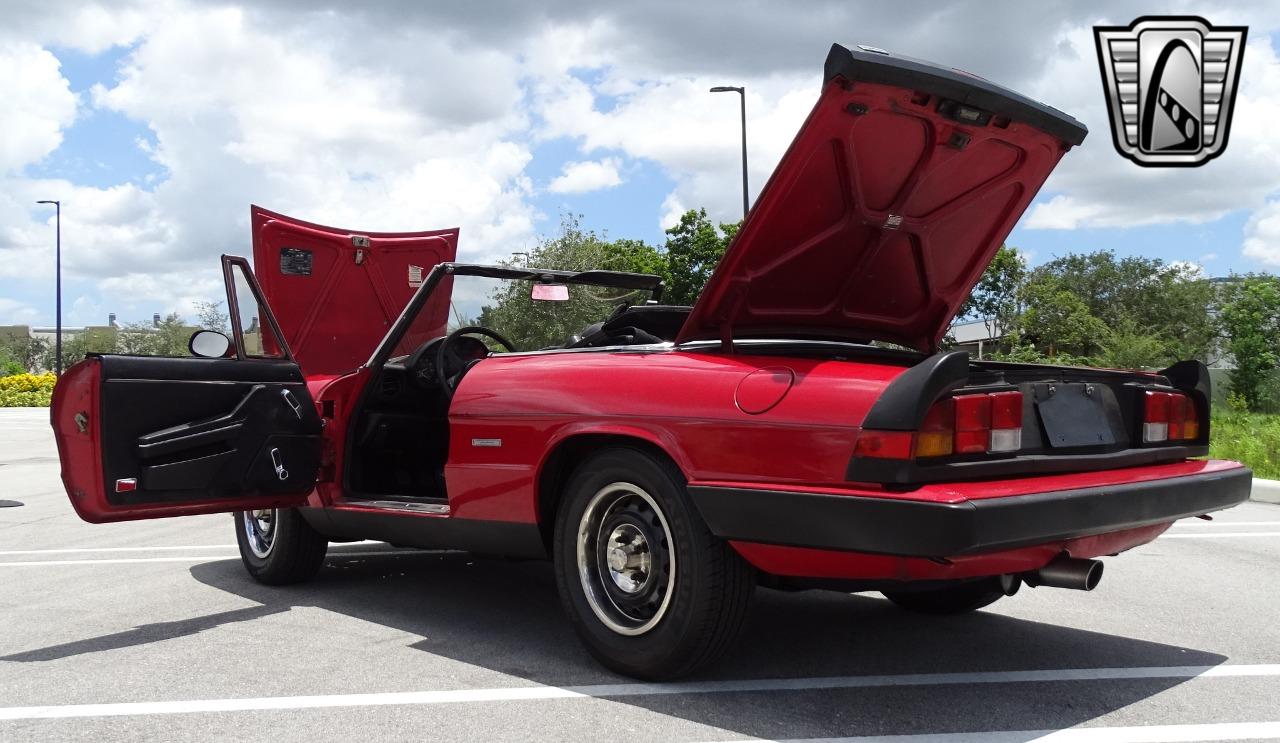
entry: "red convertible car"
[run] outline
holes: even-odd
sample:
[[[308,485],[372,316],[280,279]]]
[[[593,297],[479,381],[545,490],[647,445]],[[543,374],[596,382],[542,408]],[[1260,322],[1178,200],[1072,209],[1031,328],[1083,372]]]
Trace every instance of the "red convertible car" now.
[[[880,52],[836,46],[830,50],[820,97],[694,307],[663,305],[658,277],[606,271],[561,271],[454,263],[458,230],[395,234],[334,230],[253,208],[254,269],[243,258],[223,257],[231,332],[200,331],[191,338],[192,359],[94,355],[67,371],[56,387],[51,414],[67,493],[76,512],[91,523],[232,511],[244,565],[255,579],[274,584],[306,580],[322,567],[328,542],[365,539],[510,557],[551,558],[567,615],[592,655],[617,672],[658,679],[690,673],[728,650],[757,586],[879,591],[906,609],[935,613],[972,611],[1028,585],[1091,590],[1101,576],[1100,558],[1155,540],[1175,520],[1233,506],[1249,497],[1251,471],[1234,462],[1207,460],[1211,387],[1203,364],[1186,360],[1157,373],[997,363],[942,349],[949,322],[1057,161],[1087,134],[1083,125],[1065,114],[966,73]]]

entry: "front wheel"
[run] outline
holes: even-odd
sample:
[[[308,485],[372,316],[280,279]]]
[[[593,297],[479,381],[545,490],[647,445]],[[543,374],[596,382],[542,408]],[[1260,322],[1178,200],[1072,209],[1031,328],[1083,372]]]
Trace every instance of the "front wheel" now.
[[[645,679],[669,679],[689,674],[726,653],[742,626],[754,585],[752,569],[724,542],[710,533],[685,494],[684,479],[673,465],[644,452],[623,448],[601,451],[582,464],[570,479],[557,514],[553,552],[558,587],[566,613],[592,656],[614,671]]]
[[[260,509],[233,513],[239,550],[245,568],[257,581],[271,585],[283,585],[307,581],[314,577],[324,562],[328,542],[326,538],[311,527],[295,509]]]

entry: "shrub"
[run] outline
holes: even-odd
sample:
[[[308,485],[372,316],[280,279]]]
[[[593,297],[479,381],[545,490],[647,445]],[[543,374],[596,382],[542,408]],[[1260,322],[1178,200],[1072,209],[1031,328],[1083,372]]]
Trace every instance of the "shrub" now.
[[[1212,420],[1210,450],[1210,457],[1240,461],[1253,469],[1256,476],[1264,478],[1280,478],[1280,416],[1244,412],[1245,400],[1233,395],[1235,399],[1226,406],[1226,410],[1215,410]]]
[[[46,407],[50,405],[52,392],[57,379],[52,373],[36,374],[23,373],[0,377],[0,407]]]

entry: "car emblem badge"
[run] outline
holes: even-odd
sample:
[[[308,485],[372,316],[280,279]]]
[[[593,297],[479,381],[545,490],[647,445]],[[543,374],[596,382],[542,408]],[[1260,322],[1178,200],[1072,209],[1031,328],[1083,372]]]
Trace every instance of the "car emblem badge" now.
[[[1126,27],[1095,26],[1094,33],[1115,147],[1121,155],[1145,167],[1198,167],[1225,151],[1238,82],[1247,26],[1214,27],[1200,17],[1165,17],[1143,16]]]

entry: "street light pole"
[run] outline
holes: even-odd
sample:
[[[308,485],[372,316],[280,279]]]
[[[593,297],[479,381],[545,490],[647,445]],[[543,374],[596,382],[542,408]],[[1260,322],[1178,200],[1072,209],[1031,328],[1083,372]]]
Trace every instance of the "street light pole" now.
[[[740,95],[741,127],[742,173],[743,208],[744,220],[749,209],[748,190],[747,157],[746,123],[745,106],[745,88],[733,86],[717,86],[710,89],[711,93],[728,92],[735,92]]]
[[[62,346],[63,342],[62,325],[61,285],[60,232],[60,200],[40,200],[38,204],[53,204],[56,208],[56,248],[55,259],[56,303],[55,352],[55,374],[60,376],[62,372]]]

